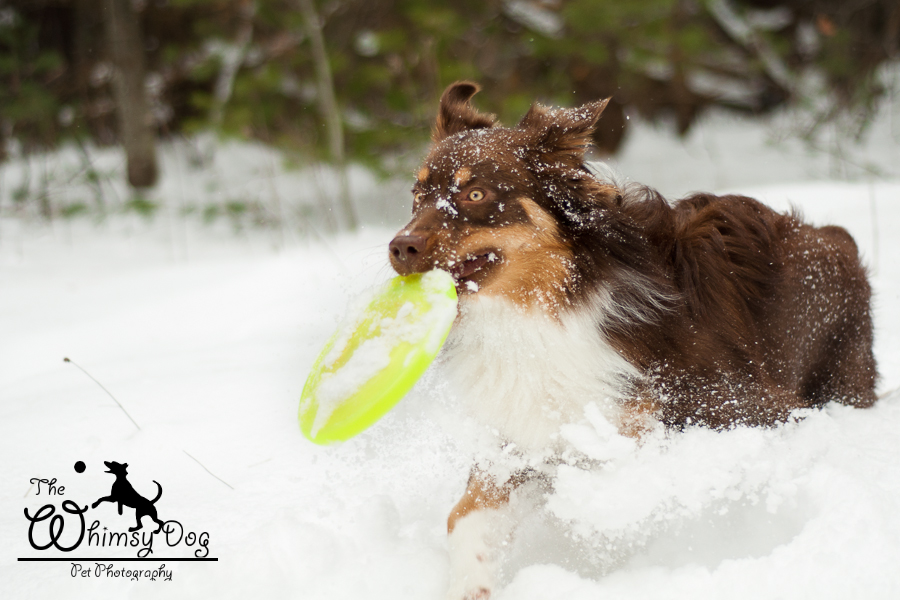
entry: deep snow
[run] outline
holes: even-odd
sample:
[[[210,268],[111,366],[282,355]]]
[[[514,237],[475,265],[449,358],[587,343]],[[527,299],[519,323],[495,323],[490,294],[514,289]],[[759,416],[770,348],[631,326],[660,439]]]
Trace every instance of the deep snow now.
[[[233,239],[190,227],[188,260],[172,250],[170,227],[114,219],[100,228],[85,220],[46,228],[0,220],[0,449],[0,595],[5,598],[178,598],[185,597],[343,599],[442,598],[447,575],[445,517],[464,487],[475,437],[440,378],[431,372],[404,401],[373,428],[343,445],[320,448],[303,439],[295,418],[306,373],[354,296],[390,276],[385,246],[399,222],[273,251],[268,236],[251,232]],[[696,146],[737,137],[762,140],[758,127],[714,123],[682,143],[647,128],[635,134],[618,163],[623,173],[677,195],[686,186],[749,193],[781,209],[795,203],[814,223],[838,223],[851,230],[874,274],[877,356],[884,398],[869,411],[830,406],[783,427],[715,432],[699,429],[652,438],[640,448],[613,452],[603,468],[588,471],[563,467],[543,510],[528,515],[509,549],[501,600],[600,598],[900,598],[900,419],[900,374],[899,263],[900,181],[874,176],[850,183],[815,179],[830,162],[758,143],[733,160],[720,143],[718,164],[738,160],[737,169],[696,162]],[[108,491],[113,477],[103,472],[103,460],[129,463],[129,480],[148,497],[161,482],[160,517],[209,534],[210,563],[168,563],[173,581],[72,578],[70,563],[17,562],[18,557],[42,555],[29,547],[24,513],[50,501],[28,482],[32,477],[57,478],[67,497],[85,505]],[[602,423],[586,420],[563,433],[587,453],[610,449]],[[132,524],[133,511],[105,503],[87,515],[120,532]],[[139,431],[102,389],[62,357],[69,357],[102,382],[141,427]],[[868,148],[880,161],[896,150],[897,136]],[[78,550],[78,556],[134,556],[134,549]],[[184,548],[166,549],[156,542],[154,556],[190,556]],[[80,475],[72,467],[79,459],[88,466]],[[648,155],[646,172],[637,159]]]

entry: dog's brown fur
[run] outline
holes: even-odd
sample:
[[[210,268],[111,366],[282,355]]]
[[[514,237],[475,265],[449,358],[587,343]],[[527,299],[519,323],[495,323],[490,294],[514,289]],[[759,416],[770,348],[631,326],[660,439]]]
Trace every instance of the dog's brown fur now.
[[[696,424],[720,428],[737,424],[770,425],[786,419],[793,409],[819,406],[832,400],[862,408],[876,401],[869,285],[854,242],[842,227],[811,227],[794,214],[778,214],[749,197],[695,194],[672,205],[648,187],[618,187],[595,176],[584,163],[584,152],[606,100],[567,110],[533,106],[516,128],[499,128],[494,117],[477,112],[468,102],[479,88],[464,81],[450,86],[442,97],[431,150],[417,176],[413,219],[391,244],[391,263],[401,275],[441,267],[456,275],[463,304],[469,294],[504,297],[524,310],[542,311],[556,318],[571,312],[593,311],[603,339],[641,373],[621,402],[624,414],[619,428],[626,434],[638,436],[650,416],[673,428]],[[470,487],[451,519],[505,499],[509,492],[474,475]]]

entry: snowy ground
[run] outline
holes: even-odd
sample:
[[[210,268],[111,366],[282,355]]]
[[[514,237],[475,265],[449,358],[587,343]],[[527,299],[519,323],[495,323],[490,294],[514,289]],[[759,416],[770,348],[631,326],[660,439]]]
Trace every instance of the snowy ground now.
[[[274,252],[271,235],[248,232],[236,239],[186,225],[174,244],[171,225],[120,217],[99,227],[85,220],[45,227],[0,220],[0,510],[0,595],[4,598],[185,598],[442,599],[447,575],[445,517],[463,488],[469,464],[465,428],[440,380],[433,374],[373,429],[338,447],[319,448],[303,439],[296,422],[297,403],[308,369],[353,295],[388,276],[385,246],[398,222],[366,227],[359,234],[285,244]],[[617,166],[626,174],[675,194],[700,188],[747,192],[783,209],[793,202],[815,223],[838,223],[851,230],[872,270],[882,401],[865,412],[834,405],[785,427],[714,433],[700,429],[651,440],[635,453],[622,454],[597,471],[563,470],[543,512],[528,517],[510,548],[501,600],[604,598],[900,598],[900,434],[900,372],[900,232],[900,182],[893,121],[877,132],[888,140],[870,144],[868,157],[882,165],[882,175],[841,182],[829,181],[834,160],[768,143],[758,127],[712,123],[682,143],[647,128],[634,134]],[[107,493],[113,481],[102,461],[129,462],[129,479],[145,497],[161,482],[160,516],[209,535],[209,553],[220,561],[167,563],[172,582],[72,576],[71,562],[19,562],[16,558],[65,554],[32,550],[23,511],[66,498],[85,505]],[[86,513],[117,532],[133,524],[131,508],[120,517],[109,502]],[[30,478],[57,478],[66,496],[37,495]],[[136,549],[80,548],[70,555],[132,557]],[[191,556],[191,550],[155,543],[153,556]],[[76,361],[116,397],[140,429],[96,383],[62,357]],[[583,441],[603,435],[585,422],[577,432]],[[734,138],[751,140],[750,148],[728,154]],[[151,562],[121,566],[158,567]]]

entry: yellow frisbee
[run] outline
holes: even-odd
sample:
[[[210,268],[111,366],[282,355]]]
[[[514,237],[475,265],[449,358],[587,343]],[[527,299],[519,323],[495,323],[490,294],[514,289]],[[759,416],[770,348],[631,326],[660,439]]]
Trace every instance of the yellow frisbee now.
[[[301,396],[299,415],[301,430],[306,437],[318,445],[348,440],[372,425],[400,401],[432,363],[446,339],[457,313],[457,296],[453,278],[445,271],[435,270],[426,273],[397,277],[372,293],[367,302],[360,302],[326,345],[309,374]]]

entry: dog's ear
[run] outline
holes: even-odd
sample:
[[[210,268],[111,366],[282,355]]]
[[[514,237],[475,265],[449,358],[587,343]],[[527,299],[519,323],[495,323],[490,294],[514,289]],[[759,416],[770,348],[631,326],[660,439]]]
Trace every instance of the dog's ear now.
[[[591,136],[602,113],[609,102],[609,98],[589,103],[577,108],[567,109],[552,109],[535,103],[517,126],[529,134],[528,150],[532,153],[532,158],[554,166],[579,166],[583,160],[584,154],[591,142]]]
[[[481,113],[472,107],[469,100],[481,89],[475,82],[461,81],[450,85],[444,92],[441,98],[437,119],[432,134],[432,141],[437,142],[451,135],[467,130],[491,127],[496,123],[495,115]]]

